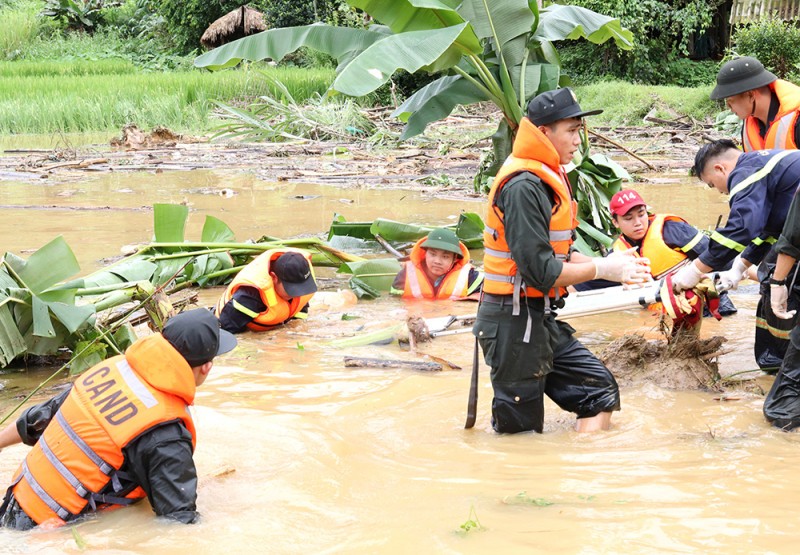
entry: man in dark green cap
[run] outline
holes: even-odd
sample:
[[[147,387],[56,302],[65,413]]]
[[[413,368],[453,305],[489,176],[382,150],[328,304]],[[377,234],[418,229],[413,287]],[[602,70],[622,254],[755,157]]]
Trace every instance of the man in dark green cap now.
[[[727,105],[744,123],[742,133],[742,144],[745,152],[767,149],[797,149],[800,142],[800,131],[797,124],[798,114],[800,110],[800,87],[778,78],[764,67],[756,58],[744,56],[725,62],[717,75],[717,84],[710,96],[712,100],[725,99]]]
[[[415,244],[406,263],[396,277],[392,286],[392,292],[408,299],[446,299],[459,300],[471,298],[476,300],[483,280],[483,274],[471,265],[469,251],[452,230],[445,228],[436,228]]]

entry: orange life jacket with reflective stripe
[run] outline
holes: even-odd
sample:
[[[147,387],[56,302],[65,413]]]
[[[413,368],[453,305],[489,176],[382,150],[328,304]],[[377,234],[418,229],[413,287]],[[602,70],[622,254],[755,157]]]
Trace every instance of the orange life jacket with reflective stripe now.
[[[427,238],[421,238],[414,246],[409,256],[410,260],[405,263],[405,284],[403,298],[410,299],[462,299],[468,297],[469,281],[469,276],[472,266],[469,262],[470,256],[469,251],[463,243],[459,243],[462,257],[456,259],[450,271],[443,277],[437,290],[428,278],[423,269],[423,265],[425,261],[425,249],[421,246]]]
[[[649,227],[638,251],[634,255],[648,258],[650,261],[651,273],[654,279],[660,279],[685,262],[688,258],[686,254],[681,251],[673,249],[666,244],[663,237],[663,229],[665,221],[677,221],[687,223],[683,219],[677,216],[666,214],[658,214],[649,217]],[[624,236],[620,236],[613,244],[614,251],[623,251],[632,247]]]
[[[484,292],[499,295],[513,294],[515,285],[522,286],[521,276],[506,241],[502,211],[496,205],[495,200],[506,183],[518,173],[531,172],[541,179],[543,183],[551,189],[555,200],[549,224],[550,236],[549,241],[557,258],[566,261],[573,241],[573,233],[577,225],[577,203],[573,200],[568,181],[561,168],[558,154],[550,141],[527,118],[523,118],[514,143],[513,150],[496,176],[489,194],[489,206],[484,233]],[[535,288],[526,286],[523,291],[525,295],[532,297],[544,297],[543,293]],[[566,295],[565,287],[549,290],[548,296],[554,298]]]
[[[294,298],[288,302],[277,295],[270,273],[270,268],[273,261],[283,254],[289,252],[299,253],[305,257],[313,274],[313,267],[311,263],[311,255],[308,251],[286,247],[288,248],[275,249],[264,252],[256,258],[238,273],[218,302],[215,312],[218,318],[222,310],[240,287],[246,286],[258,289],[262,302],[266,305],[266,309],[255,317],[247,326],[252,331],[264,331],[285,322],[294,316],[307,305],[314,293]]]
[[[794,136],[794,131],[800,109],[800,87],[783,80],[778,80],[768,85],[776,95],[780,104],[778,112],[769,127],[763,139],[759,132],[759,120],[751,115],[745,119],[743,130],[743,151],[748,152],[767,149],[798,149]]]
[[[162,423],[180,420],[186,425],[195,443],[195,428],[187,407],[195,393],[194,375],[185,359],[159,334],[142,339],[129,348],[124,356],[116,356],[93,367],[79,376],[61,407],[25,459],[16,474],[12,488],[14,497],[26,514],[38,524],[60,525],[100,505],[129,504],[146,496],[139,486],[132,491],[121,491],[117,472],[125,462],[122,449],[141,434]],[[113,483],[114,493],[97,496],[109,483]]]

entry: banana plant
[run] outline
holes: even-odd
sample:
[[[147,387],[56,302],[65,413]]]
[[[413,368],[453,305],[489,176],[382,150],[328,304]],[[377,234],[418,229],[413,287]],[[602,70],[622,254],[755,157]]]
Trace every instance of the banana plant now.
[[[439,78],[414,93],[393,114],[405,123],[401,139],[409,139],[423,132],[428,124],[446,117],[458,106],[490,101],[502,111],[503,116],[492,138],[493,151],[481,168],[475,184],[485,184],[509,154],[515,133],[530,98],[542,92],[566,85],[570,81],[562,72],[554,41],[582,39],[598,44],[611,40],[621,49],[632,49],[632,33],[621,26],[620,21],[578,6],[551,4],[539,9],[537,0],[347,0],[350,5],[363,11],[379,23],[367,29],[344,28],[321,24],[270,30],[226,44],[196,58],[194,66],[212,69],[231,67],[245,60],[280,59],[303,46],[324,52],[338,60],[337,74],[328,92],[362,97],[383,85],[399,70],[440,74]]]

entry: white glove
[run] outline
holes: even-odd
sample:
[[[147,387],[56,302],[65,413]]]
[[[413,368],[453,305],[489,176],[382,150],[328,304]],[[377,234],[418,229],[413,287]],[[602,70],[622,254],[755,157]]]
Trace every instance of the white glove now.
[[[795,314],[797,310],[787,311],[788,293],[788,287],[785,285],[770,284],[770,303],[772,311],[778,318],[785,319],[791,319]]]
[[[692,262],[686,264],[675,273],[672,275],[672,282],[675,292],[692,289],[696,286],[703,276],[703,272]]]
[[[601,279],[630,284],[644,283],[653,280],[650,271],[649,259],[645,258],[638,258],[633,256],[627,252],[623,253],[613,253],[607,257],[603,258],[598,257],[591,259],[595,266],[596,273],[594,279]]]
[[[719,289],[727,291],[736,290],[740,281],[744,278],[744,275],[747,270],[747,267],[742,260],[740,255],[734,259],[730,270],[719,272],[718,276],[719,280]]]

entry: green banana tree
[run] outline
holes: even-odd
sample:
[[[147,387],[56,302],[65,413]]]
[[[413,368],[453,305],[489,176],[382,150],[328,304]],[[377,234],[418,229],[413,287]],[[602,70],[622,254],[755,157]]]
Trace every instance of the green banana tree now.
[[[219,69],[236,65],[243,60],[279,59],[303,46],[322,51],[336,58],[339,65],[329,92],[357,96],[366,95],[387,82],[396,71],[440,73],[445,75],[413,94],[395,113],[406,125],[402,138],[406,139],[421,133],[428,124],[449,115],[456,106],[491,101],[502,110],[505,124],[511,132],[516,129],[530,97],[564,83],[559,60],[551,41],[584,38],[599,44],[613,39],[620,48],[632,48],[632,34],[615,19],[581,7],[554,4],[540,10],[535,1],[520,0],[347,0],[350,5],[364,11],[382,24],[366,29],[343,28],[320,24],[270,30],[232,42],[199,56],[194,62],[197,67]]]
[[[413,73],[419,71],[440,74],[439,78],[414,93],[393,114],[406,123],[401,138],[407,139],[422,133],[429,124],[448,116],[456,106],[490,101],[502,111],[503,117],[492,139],[493,151],[482,166],[475,184],[484,185],[510,153],[514,135],[530,98],[542,92],[569,84],[568,76],[561,74],[560,59],[552,42],[584,38],[598,45],[612,39],[619,48],[632,48],[632,33],[622,27],[619,20],[576,6],[552,4],[540,9],[533,0],[347,0],[350,5],[364,11],[381,24],[365,29],[342,28],[322,24],[270,30],[232,42],[199,56],[194,62],[197,67],[216,69],[234,66],[244,60],[280,59],[301,47],[309,47],[329,54],[338,61],[337,75],[328,92],[356,96],[366,95],[385,83],[400,69]],[[601,226],[600,231],[607,234],[612,230]],[[584,172],[580,165],[575,171]]]

